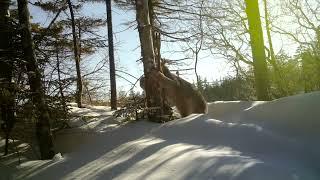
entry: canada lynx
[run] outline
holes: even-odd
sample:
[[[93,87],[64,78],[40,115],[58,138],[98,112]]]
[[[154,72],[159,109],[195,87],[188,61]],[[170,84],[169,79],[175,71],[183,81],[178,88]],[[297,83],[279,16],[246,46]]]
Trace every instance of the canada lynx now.
[[[162,68],[164,73],[154,70],[150,72],[149,77],[151,83],[157,83],[163,89],[165,94],[166,100],[171,105],[176,106],[181,116],[184,117],[189,115],[193,113],[207,113],[207,104],[205,100],[199,91],[195,89],[195,88],[192,84],[181,78],[176,75],[172,74],[167,67],[163,63]],[[144,89],[144,77],[140,82],[140,86]]]

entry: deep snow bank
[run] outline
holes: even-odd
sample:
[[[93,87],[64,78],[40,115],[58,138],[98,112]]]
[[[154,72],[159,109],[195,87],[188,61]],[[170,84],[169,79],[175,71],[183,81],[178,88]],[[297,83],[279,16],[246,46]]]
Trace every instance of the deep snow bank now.
[[[92,126],[91,130],[95,132],[84,145],[80,146],[76,151],[63,156],[62,161],[32,161],[22,164],[12,176],[13,178],[28,179],[137,179],[204,179],[231,180],[262,180],[266,179],[283,180],[320,180],[319,155],[317,149],[318,141],[313,140],[319,138],[319,111],[320,93],[318,92],[280,99],[270,102],[218,102],[210,103],[208,115],[193,115],[164,124],[158,124],[146,122],[131,123],[124,126],[106,131],[102,130],[111,122],[108,116],[100,116],[97,111],[97,121],[89,122]],[[102,109],[101,113],[107,115]]]
[[[257,123],[276,130],[286,135],[290,136],[294,138],[302,138],[315,140],[320,138],[320,92],[313,92],[315,93],[302,94],[294,96],[288,97],[283,98],[269,102],[264,103],[253,106],[245,110],[243,116],[241,117],[244,121]]]

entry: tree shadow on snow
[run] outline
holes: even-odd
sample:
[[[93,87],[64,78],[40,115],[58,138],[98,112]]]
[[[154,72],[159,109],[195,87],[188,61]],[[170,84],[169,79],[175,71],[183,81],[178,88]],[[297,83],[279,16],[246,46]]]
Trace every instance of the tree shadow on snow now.
[[[225,122],[210,118],[206,115],[191,115],[191,116],[161,125],[147,122],[130,123],[111,132],[106,132],[95,137],[95,141],[84,146],[77,152],[71,153],[62,162],[45,164],[41,168],[31,170],[22,178],[43,179],[53,177],[57,179],[72,179],[76,178],[85,179],[157,179],[157,171],[165,171],[164,177],[175,179],[270,179],[274,177],[282,179],[293,179],[302,175],[306,179],[316,179],[320,177],[315,166],[320,157],[309,154],[301,142],[296,142],[252,124],[244,124]],[[214,154],[218,152],[233,151],[228,154]]]

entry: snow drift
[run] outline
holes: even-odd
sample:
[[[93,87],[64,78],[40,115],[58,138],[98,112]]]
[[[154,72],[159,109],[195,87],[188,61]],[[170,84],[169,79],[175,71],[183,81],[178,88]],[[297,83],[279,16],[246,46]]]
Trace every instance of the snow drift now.
[[[121,126],[112,119],[109,114],[99,108],[95,110],[93,107],[82,110],[77,109],[83,116],[87,113],[95,112],[93,120],[72,130],[83,135],[64,138],[66,133],[61,133],[56,143],[62,146],[72,141],[76,149],[65,149],[65,153],[54,161],[28,161],[16,167],[9,177],[13,179],[128,179],[194,179],[239,180],[271,179],[280,180],[320,180],[320,160],[318,140],[320,135],[320,92],[306,94],[289,97],[269,102],[215,102],[209,104],[209,113],[205,115],[193,115],[164,124],[157,124],[143,121],[131,123]],[[75,145],[77,141],[81,142],[80,146]],[[87,140],[83,141],[82,136],[87,137]],[[83,134],[90,133],[90,137]]]

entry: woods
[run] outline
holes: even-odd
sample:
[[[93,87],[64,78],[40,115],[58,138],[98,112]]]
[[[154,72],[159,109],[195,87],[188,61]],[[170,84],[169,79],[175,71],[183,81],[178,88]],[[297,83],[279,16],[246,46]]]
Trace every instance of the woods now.
[[[3,127],[2,129],[5,133],[6,145],[4,151],[5,156],[8,152],[8,143],[10,134],[13,126],[14,120],[14,110],[15,102],[14,100],[15,96],[14,92],[13,75],[13,67],[12,60],[9,56],[12,54],[10,45],[12,41],[12,35],[10,31],[10,15],[9,8],[10,0],[6,1],[1,1],[0,3],[1,7],[0,12],[0,25],[1,31],[0,35],[1,43],[0,41],[1,57],[0,65],[1,81],[1,118],[3,122],[1,127]]]
[[[70,104],[75,102],[80,109],[92,105],[101,105],[110,106],[112,110],[126,110],[130,104],[134,109],[135,117],[139,110],[157,109],[156,114],[149,114],[148,120],[162,122],[170,119],[154,120],[172,114],[171,104],[166,101],[168,93],[154,78],[149,78],[151,72],[156,71],[165,75],[163,64],[178,78],[168,77],[177,82],[184,84],[180,78],[194,84],[193,88],[209,102],[224,100],[256,100],[267,101],[296,94],[320,91],[320,28],[318,10],[319,2],[315,0],[286,0],[278,2],[251,0],[211,1],[184,0],[180,1],[164,0],[146,0],[88,1],[60,0],[32,1],[22,0],[14,1],[0,0],[0,71],[1,137],[5,139],[6,146],[3,152],[7,155],[10,148],[10,139],[16,138],[15,134],[27,137],[17,128],[29,123],[36,140],[40,159],[51,159],[54,155],[54,132],[68,127]],[[137,85],[143,78],[144,91]],[[176,94],[188,94],[179,89]],[[139,97],[143,98],[143,102],[137,103]],[[192,105],[185,103],[188,108]]]

